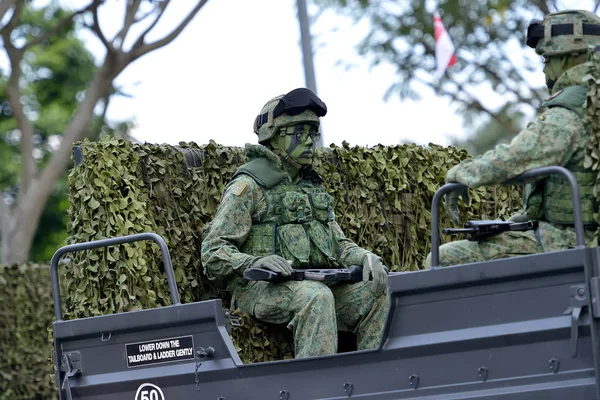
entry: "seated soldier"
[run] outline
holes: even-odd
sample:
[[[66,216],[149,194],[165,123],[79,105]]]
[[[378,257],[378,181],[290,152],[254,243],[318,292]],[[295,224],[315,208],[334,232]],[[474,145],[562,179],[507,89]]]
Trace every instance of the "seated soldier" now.
[[[502,144],[480,156],[463,161],[448,171],[445,182],[457,182],[472,188],[484,185],[500,184],[534,168],[550,166],[563,166],[575,174],[579,185],[587,245],[595,245],[594,232],[598,227],[593,215],[599,211],[594,191],[597,174],[586,161],[586,147],[592,135],[585,103],[588,89],[582,79],[590,70],[589,52],[600,43],[600,17],[588,11],[569,10],[546,15],[543,21],[532,21],[527,31],[527,44],[544,58],[544,73],[551,96],[541,105],[547,109],[517,135],[509,144]],[[511,221],[539,220],[539,229],[521,232],[505,232],[480,241],[459,240],[445,244],[439,248],[440,266],[470,263],[515,256],[573,248],[576,243],[573,214],[569,185],[564,177],[551,176],[525,186],[523,213],[511,217]],[[458,224],[457,196],[461,195],[460,190],[448,194],[446,209],[454,222]],[[431,266],[431,253],[424,262],[427,269]]]
[[[315,152],[314,144],[319,138],[320,117],[326,114],[326,106],[311,90],[300,88],[270,100],[255,119],[254,126],[260,145],[246,144],[247,163],[238,168],[224,192],[214,219],[207,228],[202,243],[202,262],[209,278],[227,280],[233,306],[267,323],[284,324],[293,332],[295,357],[299,358],[337,353],[337,330],[356,333],[358,350],[376,348],[380,342],[388,311],[387,275],[381,258],[359,247],[344,235],[334,216],[332,197],[325,192],[322,177],[311,168]],[[242,273],[247,267],[258,267],[289,277],[293,268],[344,268],[352,265],[362,265],[363,281],[352,284],[337,283],[329,286],[317,281],[285,281],[277,283],[245,280]]]

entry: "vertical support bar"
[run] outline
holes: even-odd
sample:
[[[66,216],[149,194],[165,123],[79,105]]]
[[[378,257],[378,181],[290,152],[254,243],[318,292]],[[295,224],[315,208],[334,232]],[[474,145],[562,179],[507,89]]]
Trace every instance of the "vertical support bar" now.
[[[432,203],[431,214],[431,265],[432,269],[439,265],[439,251],[440,241],[439,237],[440,209],[441,200],[446,193],[465,187],[465,185],[457,183],[448,183],[440,188],[434,195]]]

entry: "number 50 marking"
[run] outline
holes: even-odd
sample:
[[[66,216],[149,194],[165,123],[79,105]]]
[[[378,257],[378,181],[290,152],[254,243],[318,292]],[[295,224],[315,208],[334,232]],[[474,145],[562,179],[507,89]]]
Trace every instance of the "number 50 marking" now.
[[[135,400],[165,400],[164,394],[161,389],[157,386],[153,384],[149,383],[144,383],[138,388],[135,396]]]

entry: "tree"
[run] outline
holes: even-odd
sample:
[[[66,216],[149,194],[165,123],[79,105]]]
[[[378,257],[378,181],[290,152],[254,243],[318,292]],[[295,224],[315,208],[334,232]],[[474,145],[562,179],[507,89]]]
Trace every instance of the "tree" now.
[[[459,139],[453,138],[450,143],[454,146],[463,148],[467,150],[469,154],[473,156],[480,155],[489,150],[502,143],[508,143],[514,138],[515,133],[507,130],[494,119],[487,118],[485,121],[475,128],[474,132],[465,139]],[[509,122],[511,126],[522,126],[525,117],[520,113],[510,115],[506,107],[498,112],[502,119]]]
[[[484,115],[492,119],[507,132],[517,133],[521,127],[513,124],[505,116],[519,113],[531,114],[537,112],[543,98],[547,96],[546,88],[532,85],[527,78],[527,71],[541,73],[541,62],[532,49],[524,49],[527,27],[532,18],[542,18],[544,14],[568,7],[568,1],[552,0],[475,0],[467,1],[439,0],[437,9],[454,43],[459,61],[441,80],[433,76],[435,69],[435,45],[432,10],[425,7],[431,3],[420,0],[410,0],[403,2],[388,0],[312,0],[321,10],[332,9],[341,14],[352,17],[355,21],[368,20],[370,30],[358,47],[359,54],[369,57],[374,65],[385,62],[396,67],[397,79],[390,87],[385,96],[396,93],[402,98],[419,99],[417,87],[423,85],[452,100],[468,118]],[[490,99],[480,97],[476,92],[483,86],[487,86],[495,91],[494,101],[501,105],[492,108]],[[600,6],[600,1],[594,0],[592,7],[595,12]]]
[[[33,239],[43,210],[58,180],[70,161],[71,145],[82,138],[94,127],[95,108],[111,94],[113,80],[130,64],[144,55],[168,45],[181,33],[208,0],[199,0],[182,21],[167,35],[155,41],[147,41],[147,36],[154,28],[171,2],[170,0],[129,0],[122,2],[125,8],[123,24],[112,39],[107,38],[101,28],[98,11],[106,0],[92,0],[84,7],[68,13],[52,26],[47,28],[27,25],[23,18],[30,4],[22,0],[3,0],[0,4],[0,21],[7,21],[0,29],[0,37],[9,62],[10,69],[5,87],[7,100],[11,115],[15,120],[20,152],[20,174],[17,193],[11,203],[0,198],[0,252],[3,263],[23,262],[28,260]],[[54,146],[51,155],[43,165],[36,157],[35,144],[36,133],[35,122],[40,103],[45,99],[35,98],[34,93],[25,93],[22,83],[24,77],[28,72],[23,69],[25,59],[37,49],[51,42],[53,37],[73,23],[79,23],[92,32],[103,44],[106,52],[102,61],[88,81],[85,90],[80,93],[78,106],[70,116],[70,121],[63,134],[59,143]],[[134,37],[130,35],[131,28],[142,33]],[[127,49],[124,43],[133,43]]]
[[[76,98],[93,76],[96,69],[93,56],[85,47],[82,41],[76,36],[75,25],[71,24],[32,50],[22,62],[23,76],[21,86],[23,94],[27,99],[31,109],[35,109],[33,146],[34,157],[38,165],[45,165],[52,154],[52,143],[57,141],[69,122],[71,115],[77,107]],[[64,244],[67,234],[68,185],[65,172],[63,173],[56,185],[45,206],[33,240],[30,259],[37,262],[47,262],[58,247]],[[13,202],[19,191],[20,137],[16,122],[12,115],[12,110],[6,98],[6,78],[0,75],[0,157],[3,161],[0,165],[0,193],[6,201]],[[21,17],[21,29],[49,29],[69,13],[54,3],[38,9],[26,8]],[[95,116],[93,125],[86,133],[92,139],[96,139],[102,133],[126,137],[131,123],[128,121],[109,124],[104,115],[111,96],[107,96],[102,107]],[[111,93],[120,94],[118,90],[112,89]]]

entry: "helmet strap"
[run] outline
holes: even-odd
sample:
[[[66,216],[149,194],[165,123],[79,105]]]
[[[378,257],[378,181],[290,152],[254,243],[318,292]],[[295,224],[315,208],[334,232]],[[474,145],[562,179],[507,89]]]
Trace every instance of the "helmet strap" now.
[[[295,160],[286,152],[285,147],[286,149],[285,140],[285,135],[280,132],[279,135],[279,145],[276,153],[281,157],[283,161],[289,164],[295,170],[299,170],[304,166]]]

